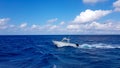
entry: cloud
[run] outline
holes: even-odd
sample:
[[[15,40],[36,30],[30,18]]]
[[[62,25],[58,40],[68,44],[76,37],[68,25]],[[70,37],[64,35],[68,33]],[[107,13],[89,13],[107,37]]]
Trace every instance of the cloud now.
[[[112,28],[112,23],[102,23],[102,24],[97,22],[93,22],[89,24],[87,24],[87,28],[93,30],[91,29],[98,30],[109,30],[110,28],[111,26]]]
[[[14,28],[16,26],[14,25],[9,25],[10,28]]]
[[[38,26],[33,24],[31,27],[32,29],[36,29]]]
[[[0,26],[0,29],[6,29],[8,27],[6,26]]]
[[[37,25],[33,24],[30,28],[30,30],[35,31],[40,31],[47,32],[52,31],[50,32],[57,30],[59,27],[59,25],[54,25],[50,24],[44,25]]]
[[[22,24],[18,26],[13,24],[5,24],[3,27],[3,25],[1,26],[0,24],[0,28],[1,30],[4,29],[9,32],[18,33],[16,32],[23,34],[23,33],[25,34],[29,33],[28,34],[32,33],[30,34],[120,34],[120,22],[108,21],[103,22],[99,22],[95,21],[98,19],[93,19],[95,20],[89,20],[89,23],[84,22],[86,23],[83,24],[79,23],[72,23],[74,22],[69,23],[62,21],[58,24],[54,25],[55,24],[49,24],[41,25],[37,24],[39,25],[34,24],[30,26],[26,26],[31,24],[23,23]],[[95,13],[93,14],[97,14],[96,12],[91,10],[93,12]],[[102,11],[104,10],[99,10]],[[104,16],[104,11],[103,14]],[[98,15],[93,15],[96,16]]]
[[[117,1],[113,3],[113,7],[115,7],[114,11],[115,10],[116,11],[120,11],[120,0],[117,0]]]
[[[60,21],[60,25],[64,25],[65,23],[63,20],[61,23]]]
[[[1,18],[0,21],[0,25],[3,25],[11,19],[7,18]]]
[[[30,28],[32,30],[40,30],[38,31],[43,30],[45,30],[43,28],[45,27],[43,26],[33,24]]]
[[[20,26],[20,28],[25,28],[27,25],[27,23],[22,23]]]
[[[85,23],[97,20],[104,16],[105,16],[113,11],[109,10],[97,10],[93,11],[93,10],[88,9],[85,11],[80,13],[80,15],[76,16],[76,17],[73,22],[78,23]]]
[[[50,26],[50,30],[53,30],[57,28],[59,26],[55,25],[51,25],[53,26]]]
[[[9,25],[9,27],[3,27],[1,28],[0,26],[0,29],[10,28],[9,30],[13,31],[13,32],[17,31],[22,32],[26,32],[24,33],[29,32],[30,34],[30,31],[33,35],[34,33],[37,34],[35,33],[44,34],[103,34],[108,33],[110,34],[115,33],[119,34],[120,32],[119,33],[120,29],[120,22],[112,22],[108,21],[110,22],[107,21],[103,23],[104,22],[98,22],[95,21],[91,22],[82,24],[78,23],[70,23],[62,25],[58,24],[59,25],[54,25],[50,24],[46,25],[36,25],[34,24],[30,26],[26,26],[29,24],[25,23],[24,23],[19,26],[23,29],[22,30],[18,30],[20,29],[15,25]]]
[[[0,21],[0,29],[4,29],[8,28],[8,25],[6,23],[11,19],[7,18],[1,18]]]
[[[98,22],[95,21],[93,22],[82,24],[77,24],[73,23],[66,26],[66,28],[67,28],[69,32],[70,30],[73,34],[76,33],[85,34],[83,33],[90,34],[120,34],[119,30],[120,32],[120,22],[115,23],[117,22],[104,22],[106,23]]]
[[[71,25],[73,24],[69,25],[68,24],[67,29],[73,30],[76,29],[78,29],[80,28],[80,26],[76,24],[77,25]]]
[[[83,0],[83,3],[89,4],[93,4],[101,2],[105,2],[107,0]]]
[[[53,18],[55,19],[51,19],[46,22],[51,23],[58,21],[57,20],[59,19],[57,18]]]
[[[120,32],[119,33],[120,29],[120,22],[107,21],[103,23],[104,22],[90,21],[92,22],[82,24],[80,23],[70,23],[62,25],[58,24],[56,25],[50,24],[42,25],[38,25],[32,24],[34,25],[28,26],[27,26],[27,23],[25,23],[21,24],[21,27],[25,29],[23,30],[23,29],[20,31],[30,32],[34,34],[34,33],[47,34],[119,34]],[[26,26],[28,27],[26,28],[25,28]],[[18,28],[17,30],[19,30]]]
[[[116,26],[116,30],[119,30],[120,32],[120,24],[119,24]]]

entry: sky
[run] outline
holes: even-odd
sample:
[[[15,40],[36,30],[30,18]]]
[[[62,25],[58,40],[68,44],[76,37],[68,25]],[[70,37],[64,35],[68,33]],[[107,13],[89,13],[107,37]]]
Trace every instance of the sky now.
[[[104,34],[120,34],[120,0],[0,0],[0,35],[52,35],[75,34],[79,35],[94,34]]]

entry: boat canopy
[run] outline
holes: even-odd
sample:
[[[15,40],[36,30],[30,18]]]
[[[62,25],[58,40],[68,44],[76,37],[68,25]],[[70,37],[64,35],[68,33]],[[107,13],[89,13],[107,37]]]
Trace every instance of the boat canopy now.
[[[70,40],[71,39],[69,39],[65,37],[65,38],[62,39],[63,42],[68,42],[69,44]]]

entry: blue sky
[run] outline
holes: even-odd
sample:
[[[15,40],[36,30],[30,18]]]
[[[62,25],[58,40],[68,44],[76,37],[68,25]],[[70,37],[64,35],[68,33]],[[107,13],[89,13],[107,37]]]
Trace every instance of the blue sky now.
[[[59,34],[120,34],[120,0],[0,0],[0,9],[1,7],[0,14],[0,34],[3,35],[9,35],[13,34],[16,35],[27,34]]]

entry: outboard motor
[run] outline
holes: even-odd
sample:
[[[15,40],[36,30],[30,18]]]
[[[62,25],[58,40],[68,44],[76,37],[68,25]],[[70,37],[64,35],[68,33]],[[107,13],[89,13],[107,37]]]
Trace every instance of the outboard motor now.
[[[76,44],[77,48],[79,45],[80,44]]]

